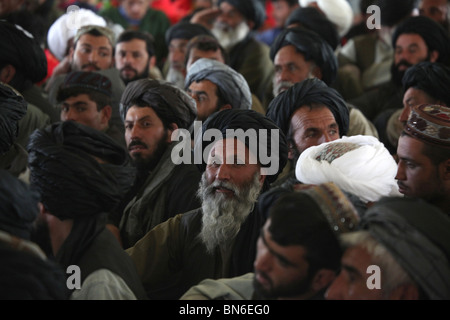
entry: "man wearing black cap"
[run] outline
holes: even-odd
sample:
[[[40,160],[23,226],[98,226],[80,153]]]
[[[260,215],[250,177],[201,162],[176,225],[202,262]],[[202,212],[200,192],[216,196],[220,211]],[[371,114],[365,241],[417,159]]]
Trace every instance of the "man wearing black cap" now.
[[[132,247],[127,250],[138,267],[139,274],[150,298],[159,299],[177,299],[192,286],[207,278],[233,277],[252,271],[256,252],[256,240],[266,217],[255,205],[261,192],[266,191],[285,165],[287,158],[287,145],[284,135],[270,119],[253,110],[230,109],[214,113],[203,125],[201,134],[196,137],[195,152],[199,151],[205,157],[197,164],[203,173],[198,195],[201,200],[201,208],[178,215],[154,228]],[[251,131],[256,132],[253,143],[244,136]],[[208,141],[207,134],[216,133],[214,142]],[[273,156],[270,162],[264,160],[265,152]]]
[[[447,214],[450,214],[450,108],[445,106],[424,104],[412,108],[408,120],[400,137],[398,143],[397,153],[398,159],[398,170],[395,178],[398,180],[399,191],[408,197],[421,198],[438,207]]]
[[[264,6],[260,0],[249,0],[245,1],[235,0],[219,0],[218,3],[219,8],[205,9],[194,15],[191,21],[201,23],[212,28],[211,30],[229,55],[229,65],[244,76],[248,83],[252,93],[256,95],[260,101],[263,101],[265,90],[272,80],[273,72],[273,67],[270,61],[269,52],[270,48],[266,44],[256,40],[253,35],[253,32],[261,27],[264,22],[266,16]],[[213,26],[204,21],[212,18],[213,22]]]
[[[341,235],[341,242],[345,250],[341,262],[341,272],[328,289],[325,297],[329,300],[450,300],[450,270],[449,266],[450,252],[450,218],[436,207],[419,199],[395,198],[384,198],[376,203],[362,216],[359,226],[359,230]]]

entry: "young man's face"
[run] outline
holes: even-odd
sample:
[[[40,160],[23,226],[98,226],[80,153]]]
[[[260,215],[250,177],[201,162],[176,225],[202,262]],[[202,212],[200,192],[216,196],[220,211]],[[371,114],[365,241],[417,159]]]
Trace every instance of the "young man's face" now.
[[[70,62],[72,71],[96,71],[108,69],[114,65],[113,54],[113,47],[106,36],[95,36],[88,34],[84,34],[79,39],[75,48],[71,50],[71,57]]]
[[[88,94],[82,94],[70,97],[69,97],[60,104],[61,109],[60,120],[65,121],[71,120],[101,131],[105,131],[108,127],[108,123],[111,116],[111,106],[106,106],[100,110],[97,109],[97,104],[95,101],[91,100]]]
[[[194,81],[190,84],[188,89],[186,90],[189,95],[196,101],[197,113],[197,120],[204,121],[212,114],[218,110],[217,106],[218,102],[217,91],[217,85],[210,81],[205,79],[198,82]]]
[[[433,104],[437,102],[433,99],[426,93],[423,90],[412,87],[409,87],[405,93],[403,99],[403,107],[402,112],[399,117],[399,119],[404,125],[408,119],[410,113],[413,106],[417,106],[423,104]]]
[[[187,62],[186,65],[186,70],[189,70],[189,67],[196,61],[201,58],[205,58],[219,61],[220,62],[225,63],[225,60],[220,49],[215,50],[208,50],[208,51],[197,49],[199,48],[192,48],[189,53],[189,57]]]
[[[140,20],[144,17],[146,13],[149,8],[149,0],[122,0],[120,5],[124,8],[126,15],[130,18],[134,20]]]
[[[145,41],[140,39],[131,39],[133,40],[118,43],[116,46],[115,63],[115,67],[120,71],[120,76],[124,81],[126,83],[139,79],[148,77],[151,60],[147,51]]]

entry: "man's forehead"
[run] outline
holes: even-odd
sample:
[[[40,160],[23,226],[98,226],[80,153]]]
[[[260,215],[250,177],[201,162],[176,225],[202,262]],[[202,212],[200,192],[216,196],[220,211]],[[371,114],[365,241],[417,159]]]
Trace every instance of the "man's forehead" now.
[[[217,159],[237,159],[252,164],[256,164],[257,162],[255,155],[251,152],[249,148],[239,139],[235,138],[224,138],[214,143],[213,147],[211,149],[209,156],[210,160],[213,157]]]

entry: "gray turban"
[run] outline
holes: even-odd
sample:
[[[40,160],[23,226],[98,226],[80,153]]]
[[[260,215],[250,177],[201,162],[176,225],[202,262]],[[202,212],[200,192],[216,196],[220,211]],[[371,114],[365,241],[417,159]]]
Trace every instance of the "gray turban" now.
[[[0,64],[4,63],[13,65],[18,70],[28,79],[34,83],[38,82],[45,78],[47,74],[47,60],[45,54],[38,41],[29,33],[19,26],[0,19]]]
[[[227,65],[211,59],[202,58],[198,60],[190,67],[185,80],[185,89],[187,89],[192,82],[198,82],[204,80],[208,80],[215,84],[227,103],[231,104],[232,108],[241,109],[251,109],[252,101],[251,92],[247,82],[243,76]]]
[[[36,129],[31,136],[27,150],[29,154],[30,178],[30,183],[41,195],[41,201],[49,212],[61,219],[73,219],[92,216],[102,213],[108,213],[112,211],[132,185],[135,175],[135,169],[130,165],[129,156],[125,149],[104,133],[73,121],[66,121],[53,124],[44,129]],[[107,163],[100,163],[96,158],[100,159]]]
[[[222,2],[226,2],[234,7],[247,19],[253,21],[255,25],[252,30],[258,30],[263,24],[266,18],[266,11],[264,6],[261,0],[218,0],[218,7]]]
[[[450,218],[436,207],[419,199],[397,198],[384,198],[367,210],[360,223],[360,227],[367,230],[378,241],[383,244],[401,266],[427,295],[430,300],[450,300]]]
[[[323,104],[331,111],[339,127],[339,133],[341,137],[347,134],[349,123],[349,111],[347,106],[341,95],[334,89],[329,87],[321,80],[316,78],[305,80],[295,84],[287,90],[283,92],[273,99],[269,105],[266,115],[280,127],[283,132],[287,135],[289,131],[291,117],[297,109],[304,105],[314,104]]]
[[[10,149],[17,137],[19,128],[18,127],[19,120],[26,114],[27,108],[27,103],[22,96],[10,86],[0,82],[0,155],[5,154]]]
[[[141,106],[148,106],[152,108],[158,116],[165,124],[176,123],[179,128],[187,129],[193,122],[197,116],[196,103],[194,99],[190,97],[187,93],[168,82],[164,81],[148,79],[141,79],[129,83],[122,95],[120,106],[120,111],[122,119],[124,122],[129,108],[135,105]]]
[[[320,68],[322,75],[322,80],[328,85],[332,85],[336,77],[338,67],[336,55],[335,55],[332,47],[317,33],[303,27],[294,27],[285,29],[279,34],[271,46],[270,51],[270,56],[273,61],[278,51],[283,47],[289,45],[293,45],[297,51],[303,54],[305,61],[313,61],[316,66]]]

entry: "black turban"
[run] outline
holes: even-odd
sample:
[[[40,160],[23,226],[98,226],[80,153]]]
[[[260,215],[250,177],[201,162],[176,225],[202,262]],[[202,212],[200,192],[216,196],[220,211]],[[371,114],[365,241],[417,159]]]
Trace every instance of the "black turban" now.
[[[11,148],[17,137],[19,128],[18,127],[19,120],[26,114],[27,108],[27,103],[22,96],[10,86],[0,82],[0,155],[4,154]]]
[[[38,210],[39,194],[33,190],[25,183],[14,176],[5,170],[0,170],[0,229],[17,237],[29,240],[32,224],[38,216]]]
[[[304,27],[317,33],[335,50],[340,43],[340,38],[336,26],[323,14],[319,10],[314,7],[298,7],[290,14],[286,21],[285,26],[287,27],[292,24],[299,24]]]
[[[213,36],[210,30],[200,24],[197,24],[184,21],[180,21],[168,29],[165,34],[165,40],[168,47],[171,40],[174,39],[182,39],[189,40],[196,36],[201,35],[206,35]]]
[[[286,137],[280,129],[271,120],[260,113],[253,110],[243,109],[227,109],[215,113],[208,118],[203,124],[201,134],[195,137],[195,152],[202,151],[202,155],[207,147],[216,141],[204,141],[204,136],[207,129],[219,129],[223,138],[230,137],[227,133],[227,130],[235,130],[242,129],[244,133],[253,128],[256,132],[258,143],[256,152],[259,164],[263,167],[269,167],[273,164],[261,161],[261,152],[271,155],[278,160],[278,169],[277,174],[267,175],[266,180],[270,183],[276,180],[279,174],[283,169],[287,162],[288,150]],[[278,138],[272,145],[271,136],[272,130],[276,130],[278,134]],[[203,160],[198,166],[200,171],[204,171],[206,167],[205,159],[201,159]],[[264,137],[261,133],[261,129],[269,130]],[[248,139],[245,139],[244,144],[251,149]]]
[[[306,61],[312,61],[320,68],[322,75],[322,79],[327,85],[331,85],[334,81],[336,77],[338,65],[337,63],[337,59],[331,46],[321,37],[315,32],[303,27],[294,27],[285,29],[279,34],[272,44],[270,50],[270,56],[273,61],[278,51],[283,47],[289,45],[293,45],[297,51],[302,53]]]
[[[398,198],[383,198],[365,212],[360,222],[360,227],[367,230],[378,241],[383,244],[399,264],[427,295],[430,300],[450,300],[450,218],[438,208],[420,199]]]
[[[227,2],[235,8],[247,19],[253,21],[255,25],[254,24],[253,30],[259,29],[263,24],[266,18],[266,11],[264,6],[261,0],[218,0],[218,7],[223,2]]]
[[[294,85],[274,98],[269,105],[266,115],[279,126],[284,133],[288,135],[291,117],[297,109],[304,105],[317,104],[323,104],[331,111],[339,127],[339,133],[341,137],[347,134],[349,126],[349,110],[341,95],[334,89],[329,87],[321,80],[315,78],[313,79],[307,79]]]
[[[162,121],[164,124],[176,123],[179,128],[188,129],[196,117],[197,113],[196,108],[196,102],[187,93],[168,82],[149,79],[141,79],[129,83],[122,95],[120,106],[120,110],[123,122],[125,120],[128,109],[135,105],[151,107]]]
[[[415,65],[414,65],[407,69],[402,79],[403,85],[403,91],[406,92],[410,87],[422,90],[423,91],[432,98],[441,101],[444,105],[450,106],[450,92],[448,86],[450,83],[450,68],[440,63],[425,62],[421,62]]]
[[[44,129],[36,129],[31,136],[28,146],[30,173],[30,183],[41,195],[41,201],[49,212],[62,220],[93,216],[100,213],[108,213],[112,211],[132,185],[135,175],[135,170],[130,164],[128,153],[112,139],[102,132],[72,121],[66,121],[53,124]],[[107,163],[99,163],[98,159]]]
[[[380,9],[380,13],[381,25],[386,26],[392,27],[407,17],[410,17],[417,5],[418,0],[394,0],[396,1],[388,0],[377,0],[372,2],[372,4],[377,5]]]
[[[38,82],[45,78],[47,74],[47,60],[44,52],[37,40],[29,33],[21,27],[0,19],[0,65],[5,64],[11,64],[27,78],[34,83]]]
[[[427,46],[429,52],[434,51],[439,52],[439,56],[436,62],[440,62],[446,65],[450,65],[450,38],[447,31],[443,27],[433,20],[425,16],[413,16],[401,22],[396,28],[392,37],[392,42],[393,48],[395,48],[398,37],[403,34],[417,34],[423,39]]]

